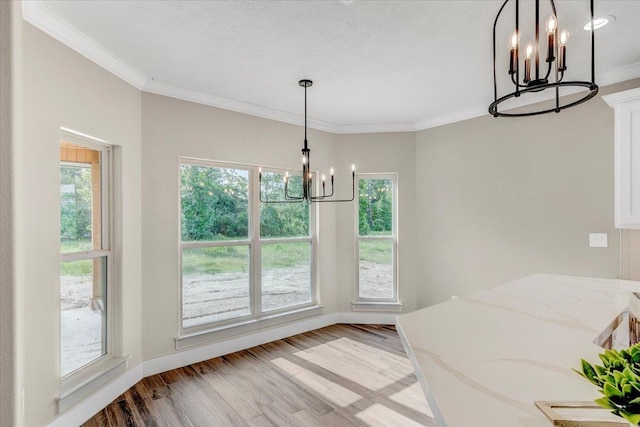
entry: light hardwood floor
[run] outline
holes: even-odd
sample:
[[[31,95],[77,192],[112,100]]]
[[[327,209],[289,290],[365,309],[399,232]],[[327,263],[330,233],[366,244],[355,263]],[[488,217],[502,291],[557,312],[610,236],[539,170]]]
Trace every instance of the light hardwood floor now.
[[[83,426],[176,426],[323,426],[435,426],[430,410],[393,326],[361,325],[335,325],[145,378],[116,399]]]

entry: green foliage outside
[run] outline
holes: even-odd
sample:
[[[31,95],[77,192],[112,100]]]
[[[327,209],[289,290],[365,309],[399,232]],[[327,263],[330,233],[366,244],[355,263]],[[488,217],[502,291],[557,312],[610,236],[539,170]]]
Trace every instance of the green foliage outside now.
[[[260,208],[260,235],[264,238],[291,237],[298,237],[309,236],[309,204],[305,202],[298,203],[287,203],[283,204],[261,203]],[[283,200],[284,196],[284,174],[265,172],[262,175],[262,200]],[[299,196],[302,192],[302,179],[300,175],[291,175],[288,180],[287,194],[291,196]]]
[[[358,184],[359,186],[359,232],[361,236],[382,235],[388,235],[392,234],[392,179],[360,179]]]
[[[610,410],[614,414],[622,417],[634,425],[638,425],[640,421],[640,342],[624,350],[607,350],[599,356],[604,365],[592,365],[583,359],[581,363],[582,372],[575,371],[594,384],[604,396],[594,401],[599,405]]]
[[[208,241],[238,239],[246,239],[248,235],[248,172],[243,170],[187,165],[181,165],[181,203],[182,241]]]
[[[74,245],[76,251],[87,250],[91,249],[92,203],[92,194],[91,169],[87,167],[67,166],[60,166],[61,178],[61,236],[62,252],[65,253],[65,243]]]

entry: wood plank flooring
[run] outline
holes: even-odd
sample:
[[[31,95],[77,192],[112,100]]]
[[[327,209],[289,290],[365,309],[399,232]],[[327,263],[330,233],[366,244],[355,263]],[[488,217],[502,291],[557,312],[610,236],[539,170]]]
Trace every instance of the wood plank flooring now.
[[[145,378],[120,396],[83,425],[89,427],[144,426],[148,427],[273,426],[340,426],[436,426],[430,410],[393,326],[365,325],[334,325]]]

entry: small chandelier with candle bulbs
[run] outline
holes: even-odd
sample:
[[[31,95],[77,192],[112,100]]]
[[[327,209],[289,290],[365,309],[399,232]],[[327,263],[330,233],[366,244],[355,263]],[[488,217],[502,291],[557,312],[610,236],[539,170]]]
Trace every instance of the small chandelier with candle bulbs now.
[[[273,200],[263,198],[262,172],[262,168],[259,169],[259,194],[261,203],[297,203],[306,202],[310,203],[315,202],[350,202],[354,200],[355,196],[355,165],[352,164],[351,170],[352,182],[352,191],[351,198],[347,199],[334,199],[334,171],[333,166],[330,170],[330,192],[327,193],[326,175],[322,174],[321,193],[316,193],[313,180],[313,172],[311,171],[310,152],[312,151],[308,148],[307,133],[307,88],[312,86],[313,81],[305,79],[299,81],[299,85],[304,88],[304,145],[302,151],[302,191],[298,194],[290,194],[289,189],[289,174],[287,171],[284,178],[284,190],[281,199]]]
[[[521,44],[520,11],[520,0],[515,0],[515,30],[509,38],[509,64],[504,66],[505,75],[508,67],[509,85],[512,91],[499,97],[498,88],[498,73],[503,71],[503,67],[497,64],[497,56],[504,57],[496,49],[496,33],[500,17],[505,7],[511,0],[505,0],[496,17],[493,28],[493,58],[494,100],[489,107],[489,113],[496,117],[523,117],[553,112],[558,113],[562,110],[578,105],[594,97],[598,92],[599,87],[595,82],[595,41],[593,24],[590,32],[591,44],[591,81],[578,80],[564,81],[565,73],[568,69],[567,48],[570,33],[565,29],[558,31],[559,23],[554,0],[548,0],[551,14],[546,23],[546,43],[541,44],[540,35],[540,0],[535,0],[535,16],[534,23],[535,41],[529,41],[523,49]],[[506,101],[528,94],[545,91],[552,90],[553,106],[537,104],[525,111],[507,112],[499,111],[499,105]],[[588,92],[577,99],[573,98],[567,101],[561,99],[560,88],[569,88],[568,95],[577,89],[582,91],[586,88]],[[594,1],[590,0],[591,24],[594,19]],[[541,59],[541,53],[546,53],[546,57]],[[525,55],[521,61],[521,53]],[[538,100],[549,99],[543,97]]]

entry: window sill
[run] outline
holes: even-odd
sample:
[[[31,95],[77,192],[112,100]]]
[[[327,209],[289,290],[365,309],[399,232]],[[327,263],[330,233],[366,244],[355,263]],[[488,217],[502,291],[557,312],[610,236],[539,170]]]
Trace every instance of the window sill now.
[[[352,304],[352,311],[383,312],[402,312],[402,303],[398,302],[391,302],[369,301],[353,301]]]
[[[272,314],[266,313],[259,317],[254,318],[235,323],[213,328],[188,334],[184,334],[179,337],[175,338],[175,348],[179,350],[203,344],[217,341],[238,336],[258,330],[323,314],[323,310],[324,306],[318,305],[295,309],[283,313],[281,312]]]
[[[116,358],[112,357],[88,367],[84,373],[79,375],[74,375],[70,378],[65,378],[62,382],[62,388],[60,397],[56,399],[58,413],[62,413],[70,407],[122,373],[126,371],[129,356]]]

